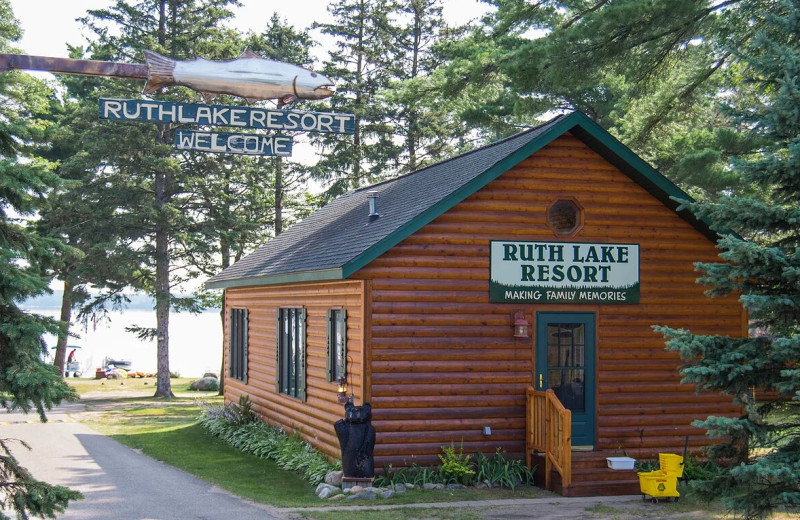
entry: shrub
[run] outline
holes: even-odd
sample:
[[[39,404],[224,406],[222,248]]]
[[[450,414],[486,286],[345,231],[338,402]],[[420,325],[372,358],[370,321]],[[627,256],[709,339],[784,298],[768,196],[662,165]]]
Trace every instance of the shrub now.
[[[506,487],[515,490],[516,486],[522,484],[531,484],[533,480],[533,476],[535,469],[531,470],[527,468],[523,461],[516,459],[510,459],[506,457],[501,448],[497,448],[494,456],[490,458],[478,451],[476,455],[476,480],[480,482],[487,482],[494,486]]]
[[[442,446],[443,454],[439,454],[439,458],[442,462],[439,471],[446,483],[457,483],[465,485],[471,485],[476,471],[471,469],[471,455],[463,455],[463,448],[457,454],[452,443],[449,447]]]
[[[280,429],[269,425],[259,420],[257,415],[252,411],[252,403],[247,395],[241,397],[238,405],[234,403],[222,406],[212,406],[205,409],[199,422],[209,433],[240,450],[260,458],[272,460],[282,469],[299,472],[310,484],[315,485],[323,481],[326,474],[341,467],[340,462],[330,462],[323,454],[301,439],[298,433],[287,435]]]
[[[258,417],[252,409],[253,404],[250,400],[248,395],[240,396],[239,403],[230,403],[226,405],[216,406],[208,406],[204,412],[204,417],[208,417],[222,420],[231,425],[238,426],[259,421]]]
[[[700,462],[696,457],[688,456],[685,461],[683,478],[688,481],[697,480],[711,480],[722,474],[722,468],[713,462],[711,461]]]
[[[655,459],[637,459],[635,463],[635,467],[637,472],[647,472],[661,469],[659,460]]]

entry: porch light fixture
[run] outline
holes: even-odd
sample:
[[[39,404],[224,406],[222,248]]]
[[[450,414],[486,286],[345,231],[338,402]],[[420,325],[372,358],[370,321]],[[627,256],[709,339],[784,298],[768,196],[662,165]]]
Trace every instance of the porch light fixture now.
[[[513,316],[514,320],[514,338],[528,338],[529,336],[530,325],[526,319],[523,311],[516,311]]]
[[[341,376],[337,381],[338,386],[337,387],[337,399],[338,403],[343,404],[348,403],[347,389],[347,385],[345,376]]]

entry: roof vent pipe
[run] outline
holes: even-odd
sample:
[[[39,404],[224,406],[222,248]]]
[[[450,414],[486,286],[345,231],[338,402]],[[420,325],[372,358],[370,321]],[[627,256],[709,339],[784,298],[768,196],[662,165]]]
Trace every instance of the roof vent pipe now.
[[[379,214],[377,211],[377,203],[378,193],[375,191],[366,192],[369,199],[369,218],[375,218],[379,216]]]

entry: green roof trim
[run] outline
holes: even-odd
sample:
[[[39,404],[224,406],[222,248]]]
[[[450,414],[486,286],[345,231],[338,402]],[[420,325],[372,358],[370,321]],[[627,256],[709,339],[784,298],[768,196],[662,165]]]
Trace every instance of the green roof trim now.
[[[260,276],[234,279],[234,280],[208,281],[204,284],[206,289],[219,289],[236,288],[256,286],[311,282],[340,280],[344,278],[342,275],[342,269],[326,269],[328,270],[309,271],[289,273],[269,276]]]

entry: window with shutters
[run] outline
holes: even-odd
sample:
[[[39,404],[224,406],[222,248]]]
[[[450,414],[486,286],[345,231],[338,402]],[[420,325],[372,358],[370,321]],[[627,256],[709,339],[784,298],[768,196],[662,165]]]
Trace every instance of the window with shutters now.
[[[346,331],[347,314],[345,309],[330,309],[327,313],[327,365],[328,381],[335,382],[342,378],[346,377],[347,342]]]
[[[276,362],[276,391],[306,401],[306,384],[305,380],[306,366],[306,308],[278,308],[276,322],[277,335]]]
[[[248,334],[248,310],[240,308],[230,308],[229,331],[229,376],[247,383]]]

